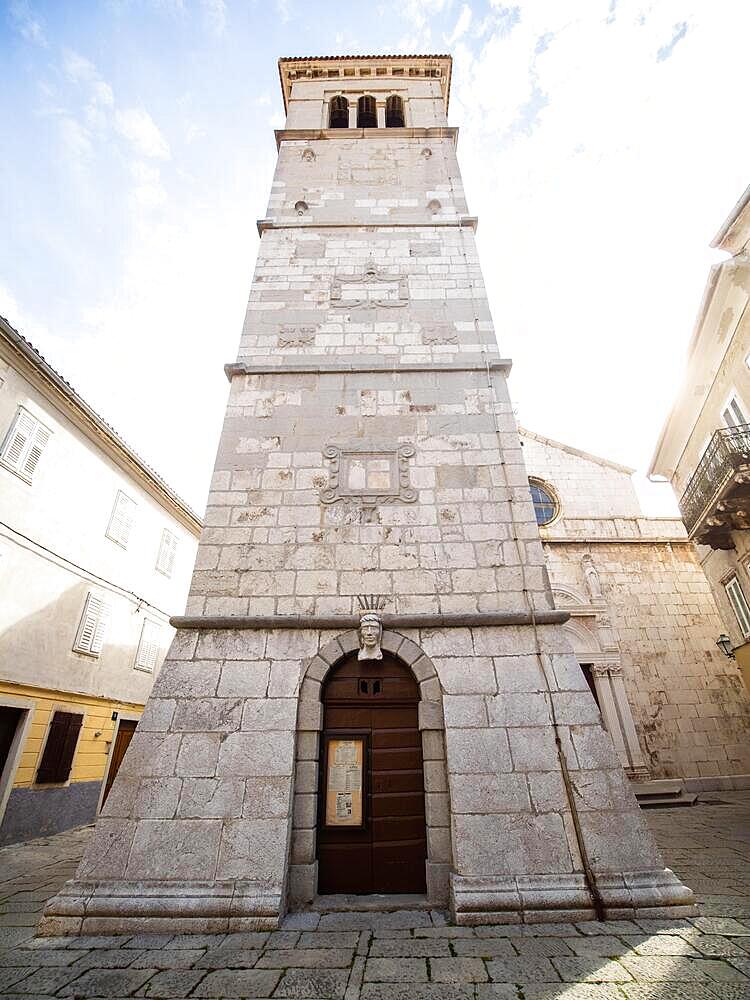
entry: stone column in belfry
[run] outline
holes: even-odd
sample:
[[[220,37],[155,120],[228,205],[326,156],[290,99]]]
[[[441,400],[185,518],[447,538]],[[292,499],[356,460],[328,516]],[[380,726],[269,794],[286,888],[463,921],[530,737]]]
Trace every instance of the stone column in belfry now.
[[[287,121],[277,135],[279,154],[237,359],[226,367],[231,389],[188,606],[76,877],[47,907],[42,933],[204,932],[276,927],[284,913],[328,894],[417,892],[461,924],[675,915],[692,913],[692,894],[664,867],[561,627],[567,615],[554,609],[506,380],[510,362],[499,356],[456,155],[457,130],[446,123],[452,60],[447,56],[284,58],[279,64]]]

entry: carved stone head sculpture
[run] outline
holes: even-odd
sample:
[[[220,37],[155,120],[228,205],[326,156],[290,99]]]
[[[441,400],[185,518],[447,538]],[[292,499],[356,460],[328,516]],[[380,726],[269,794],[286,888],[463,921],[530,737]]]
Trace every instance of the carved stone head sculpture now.
[[[382,624],[379,615],[375,612],[369,611],[361,615],[359,629],[360,641],[359,660],[374,659],[382,659],[381,641],[382,637]]]

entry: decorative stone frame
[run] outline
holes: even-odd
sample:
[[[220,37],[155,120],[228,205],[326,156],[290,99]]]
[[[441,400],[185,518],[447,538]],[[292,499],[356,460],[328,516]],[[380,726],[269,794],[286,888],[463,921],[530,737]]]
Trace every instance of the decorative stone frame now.
[[[312,902],[317,894],[318,869],[317,858],[317,830],[319,747],[323,722],[322,685],[330,670],[359,647],[359,634],[353,629],[326,643],[308,663],[302,676],[298,707],[295,764],[293,814],[289,869],[288,902],[290,909]],[[381,648],[396,657],[411,671],[419,686],[420,696],[418,715],[422,741],[427,845],[426,880],[428,902],[437,907],[448,906],[449,875],[453,860],[451,838],[442,691],[434,665],[417,644],[397,632],[385,629],[382,636]]]
[[[414,446],[408,443],[402,443],[391,448],[370,446],[329,444],[323,450],[323,457],[329,462],[327,486],[319,492],[320,502],[327,505],[341,501],[345,503],[359,503],[364,506],[401,502],[414,504],[419,496],[410,481],[409,461],[416,453]],[[388,462],[390,489],[370,490],[366,488],[351,489],[348,484],[349,466],[352,460],[380,459]]]
[[[619,759],[628,777],[635,780],[649,780],[650,770],[639,741],[625,687],[619,647],[614,637],[606,605],[587,603],[580,595],[555,588],[553,592],[556,607],[567,611],[572,617],[562,626],[579,663],[591,664],[593,681],[600,708],[604,727],[611,737]]]

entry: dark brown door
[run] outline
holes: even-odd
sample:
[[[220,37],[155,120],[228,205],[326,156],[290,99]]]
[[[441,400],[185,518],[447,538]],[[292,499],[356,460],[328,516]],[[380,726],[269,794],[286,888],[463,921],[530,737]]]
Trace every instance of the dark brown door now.
[[[321,766],[321,793],[319,803],[318,858],[319,862],[319,893],[425,893],[426,834],[421,740],[418,724],[419,689],[411,673],[394,659],[384,654],[383,661],[358,661],[356,653],[331,672],[323,690],[325,736],[364,736],[366,748],[363,789],[364,813],[362,828],[325,827],[325,775]]]
[[[4,706],[0,708],[0,775],[1,777],[9,756],[17,728],[23,714],[23,709]]]
[[[108,771],[102,805],[103,806],[105,802],[129,744],[136,729],[137,723],[131,720],[120,720]]]

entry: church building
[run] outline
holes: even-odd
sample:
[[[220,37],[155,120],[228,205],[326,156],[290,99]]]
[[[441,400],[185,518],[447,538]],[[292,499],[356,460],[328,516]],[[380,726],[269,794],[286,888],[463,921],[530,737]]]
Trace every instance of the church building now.
[[[570,613],[555,606],[506,378],[511,362],[499,356],[456,155],[457,130],[449,125],[450,56],[283,58],[279,66],[287,123],[277,134],[279,154],[237,359],[226,368],[231,390],[186,616],[172,620],[178,631],[75,879],[48,904],[41,933],[204,932],[276,927],[287,910],[330,905],[331,895],[410,896],[411,904],[445,908],[459,924],[694,914],[693,895],[662,862],[564,629]]]

